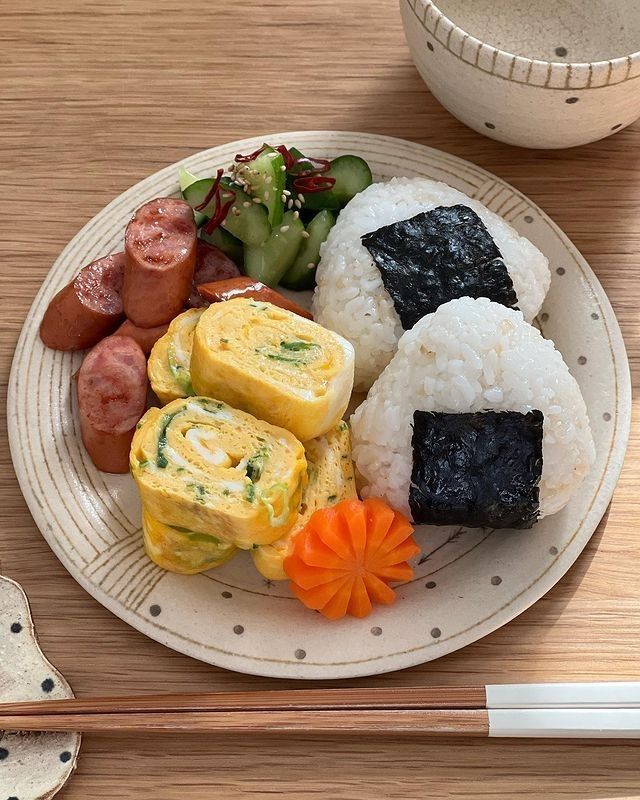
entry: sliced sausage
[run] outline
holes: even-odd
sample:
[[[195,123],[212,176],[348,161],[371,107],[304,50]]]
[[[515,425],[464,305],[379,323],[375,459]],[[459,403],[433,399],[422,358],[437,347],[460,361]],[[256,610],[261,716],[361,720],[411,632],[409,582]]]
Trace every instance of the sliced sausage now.
[[[102,471],[113,473],[126,473],[129,467],[129,451],[136,425],[145,410],[147,395],[146,359],[142,349],[134,339],[126,336],[111,336],[104,339],[87,354],[80,368],[76,385],[78,399],[81,431],[83,442],[95,466]]]
[[[202,307],[208,304],[199,293],[197,289],[197,285],[239,277],[241,273],[236,264],[224,253],[218,248],[199,240],[197,246],[196,266],[192,289],[187,304],[191,307]]]
[[[219,302],[242,297],[247,297],[268,302],[306,318],[313,319],[312,315],[305,309],[276,291],[262,283],[245,276],[205,284],[197,286],[199,294],[208,302]]]
[[[128,336],[134,339],[140,346],[145,354],[148,355],[156,341],[162,337],[168,330],[169,324],[167,323],[151,328],[142,328],[133,324],[130,320],[125,320],[115,332],[114,336]]]
[[[58,292],[50,302],[40,326],[40,337],[46,346],[59,350],[78,350],[90,347],[114,331],[123,318],[122,290],[124,269],[124,253],[117,253],[99,259],[84,267],[71,283]]]
[[[182,311],[191,291],[196,259],[196,228],[192,209],[185,201],[172,198],[157,198],[147,203],[136,211],[125,231],[125,263],[123,293],[124,309],[128,318],[137,326],[149,328],[168,322]]]

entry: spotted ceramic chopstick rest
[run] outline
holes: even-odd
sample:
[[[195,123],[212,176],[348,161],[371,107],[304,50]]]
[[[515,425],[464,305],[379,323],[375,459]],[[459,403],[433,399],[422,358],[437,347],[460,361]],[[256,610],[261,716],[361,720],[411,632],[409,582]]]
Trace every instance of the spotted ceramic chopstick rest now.
[[[66,699],[74,696],[70,686],[65,679],[48,661],[39,647],[26,595],[18,583],[0,575],[0,702],[35,700]],[[65,784],[75,768],[81,739],[77,733],[34,733],[0,732],[0,798],[15,800],[39,800],[53,797]]]

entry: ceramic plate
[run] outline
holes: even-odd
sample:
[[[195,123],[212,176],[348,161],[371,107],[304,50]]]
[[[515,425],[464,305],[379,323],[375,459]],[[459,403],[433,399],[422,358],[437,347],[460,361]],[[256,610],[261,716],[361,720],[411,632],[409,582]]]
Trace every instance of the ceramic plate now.
[[[398,603],[375,611],[368,619],[329,623],[293,600],[284,585],[263,581],[244,554],[218,570],[188,578],[165,572],[148,560],[141,545],[139,500],[131,477],[102,474],[95,469],[80,444],[72,378],[83,356],[46,350],[38,338],[38,327],[49,299],[88,261],[122,248],[123,230],[134,209],[151,198],[177,192],[176,165],[169,166],[123,193],[89,222],[61,253],[34,302],[17,345],[9,387],[8,412],[11,452],[21,488],[36,522],[52,549],[76,580],[108,609],[147,635],[185,654],[233,670],[275,677],[320,679],[362,676],[404,668],[442,656],[479,639],[512,619],[547,592],[566,572],[587,543],[609,503],[622,464],[630,421],[630,383],[627,358],[615,315],[595,275],[569,240],[540,209],[514,188],[472,164],[424,146],[382,136],[344,132],[303,132],[268,135],[269,141],[296,144],[309,154],[333,157],[349,151],[367,158],[378,181],[397,175],[421,176],[442,180],[486,204],[534,242],[550,259],[554,278],[539,322],[545,335],[554,339],[581,387],[590,413],[598,459],[579,493],[564,511],[541,522],[531,531],[505,533],[480,530],[424,528],[416,534],[423,551],[412,582],[398,589]],[[218,167],[227,167],[237,152],[252,152],[264,139],[254,138],[207,150],[180,162],[197,173],[210,174]]]

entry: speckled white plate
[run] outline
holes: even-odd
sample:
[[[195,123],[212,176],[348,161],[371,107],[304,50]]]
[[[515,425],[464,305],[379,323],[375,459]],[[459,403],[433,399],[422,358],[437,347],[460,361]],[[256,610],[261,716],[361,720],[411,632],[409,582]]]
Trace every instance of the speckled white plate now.
[[[526,609],[558,581],[584,548],[608,505],[622,465],[630,424],[630,383],[627,357],[617,321],[602,287],[580,253],[544,213],[514,188],[474,165],[444,153],[399,139],[349,132],[302,132],[264,136],[270,141],[296,144],[312,155],[330,156],[353,151],[367,159],[378,181],[397,175],[422,176],[442,180],[478,199],[528,237],[551,259],[553,281],[540,321],[544,334],[554,339],[581,386],[591,418],[598,458],[582,489],[566,509],[528,531],[516,532],[424,528],[417,533],[423,551],[412,582],[398,589],[398,603],[375,611],[368,619],[330,623],[293,600],[284,585],[263,581],[245,553],[216,571],[188,578],[164,572],[145,557],[140,534],[140,505],[130,476],[109,476],[95,470],[80,443],[71,378],[83,356],[45,350],[38,337],[38,327],[48,300],[87,262],[122,247],[123,228],[136,207],[154,197],[177,192],[176,165],[165,168],[125,192],[90,221],[61,253],[31,308],[16,349],[9,386],[8,417],[12,456],[20,484],[35,520],[55,553],[78,582],[108,609],[150,637],[194,657],[237,671],[287,678],[346,678],[395,670],[440,657],[481,638]],[[209,174],[219,166],[227,167],[237,152],[252,152],[264,139],[260,136],[200,152],[180,162],[197,173]]]
[[[33,700],[66,699],[74,696],[68,683],[46,658],[38,645],[27,599],[20,585],[5,577],[0,576],[0,702],[15,702]],[[49,800],[62,788],[75,768],[80,742],[80,735],[75,733],[50,733],[0,732],[0,798],[11,800]]]

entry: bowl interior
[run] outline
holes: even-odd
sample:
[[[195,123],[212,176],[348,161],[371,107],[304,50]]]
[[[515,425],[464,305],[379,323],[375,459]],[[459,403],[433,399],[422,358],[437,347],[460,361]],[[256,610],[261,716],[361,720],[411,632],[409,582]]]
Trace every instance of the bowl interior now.
[[[453,23],[481,41],[513,54],[539,60],[571,63],[603,61],[626,56],[640,50],[640,2],[635,0],[541,0],[438,0],[435,4]]]

